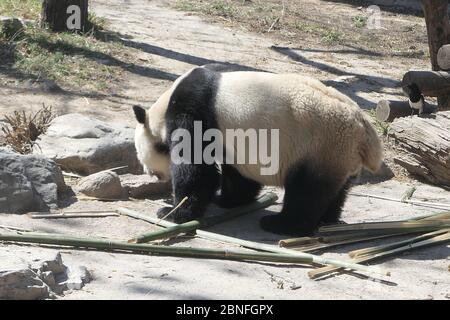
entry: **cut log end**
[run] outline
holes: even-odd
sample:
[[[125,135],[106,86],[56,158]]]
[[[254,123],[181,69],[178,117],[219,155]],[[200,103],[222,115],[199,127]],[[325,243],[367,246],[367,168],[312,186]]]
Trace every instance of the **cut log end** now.
[[[414,115],[418,115],[418,110],[410,108],[409,101],[386,100],[382,100],[377,104],[376,113],[376,120],[383,122],[391,122],[398,118],[410,116]],[[426,103],[424,105],[423,114],[429,114],[433,113],[437,111],[437,107]]]
[[[385,122],[392,122],[395,118],[410,116],[414,114],[418,114],[417,110],[411,108],[408,101],[396,101],[382,100],[377,104],[376,113],[376,117],[378,121]]]
[[[450,45],[443,45],[439,50],[437,54],[437,60],[439,67],[443,70],[450,70]]]

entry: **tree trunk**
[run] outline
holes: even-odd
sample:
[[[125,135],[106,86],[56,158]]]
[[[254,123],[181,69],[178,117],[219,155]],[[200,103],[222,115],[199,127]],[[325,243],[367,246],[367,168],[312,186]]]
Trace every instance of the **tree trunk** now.
[[[422,0],[422,5],[426,22],[430,55],[431,60],[432,70],[436,71],[440,70],[437,57],[439,49],[444,45],[449,43],[450,29],[450,25],[448,11],[449,0]],[[449,110],[450,106],[447,102],[449,101],[448,96],[444,96],[438,100],[439,108],[442,110]]]
[[[409,104],[409,101],[387,100],[380,100],[377,105],[376,112],[376,117],[378,121],[385,122],[393,122],[396,118],[412,116],[413,115],[417,115],[419,111],[416,109],[412,109]],[[428,114],[438,111],[436,107],[425,102],[424,106],[423,113]]]
[[[399,155],[394,158],[394,161],[406,169],[410,173],[421,177],[427,181],[441,186],[450,187],[450,111],[446,111],[426,116],[396,119],[391,125],[389,135],[395,140]]]
[[[43,0],[41,19],[41,27],[48,26],[51,30],[56,32],[65,31],[78,31],[85,32],[89,30],[88,19],[88,0]]]

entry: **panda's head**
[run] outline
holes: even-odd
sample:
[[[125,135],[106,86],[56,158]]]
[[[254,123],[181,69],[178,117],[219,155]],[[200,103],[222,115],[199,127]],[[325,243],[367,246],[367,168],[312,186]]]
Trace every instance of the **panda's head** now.
[[[165,92],[148,111],[139,106],[133,106],[133,110],[138,123],[135,132],[135,145],[137,153],[137,157],[143,166],[145,171],[149,174],[153,174],[164,180],[170,179],[170,154],[166,139],[166,135],[165,114],[170,96],[169,92]]]

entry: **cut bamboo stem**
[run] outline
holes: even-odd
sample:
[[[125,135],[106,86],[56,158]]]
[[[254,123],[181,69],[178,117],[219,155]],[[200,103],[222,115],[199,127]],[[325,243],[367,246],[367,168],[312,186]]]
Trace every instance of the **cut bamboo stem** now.
[[[156,240],[169,238],[177,235],[195,230],[201,227],[205,227],[214,225],[231,219],[253,211],[255,211],[269,206],[276,202],[278,198],[276,194],[272,193],[266,193],[254,202],[249,204],[228,210],[226,212],[210,217],[206,217],[201,220],[195,220],[180,224],[176,224],[165,229],[142,234],[133,239],[129,240],[130,243],[141,243]],[[154,223],[159,225],[163,219],[160,219]]]
[[[71,213],[49,214],[30,214],[29,217],[33,219],[51,219],[70,218],[96,218],[105,217],[120,216],[120,214],[116,213],[110,211],[110,213]]]
[[[394,230],[395,232],[403,230],[416,230],[417,232],[426,231],[436,229],[446,228],[450,227],[450,220],[443,219],[441,220],[429,220],[407,221],[378,222],[360,223],[344,225],[340,225],[326,226],[320,228],[319,231],[321,233],[329,233],[352,232],[370,231],[391,232]]]
[[[127,199],[121,198],[104,198],[94,197],[78,195],[77,198],[78,200],[87,201],[105,201],[109,202],[116,201],[127,201]]]
[[[4,225],[0,225],[0,228],[5,229],[11,230],[14,231],[28,232],[32,232],[33,230],[22,228],[11,226]]]
[[[450,219],[450,212],[446,212],[442,213],[436,214],[426,216],[419,219],[420,220],[435,220]]]
[[[298,250],[305,252],[313,252],[326,249],[334,248],[340,246],[351,244],[359,243],[368,241],[392,237],[406,235],[403,233],[392,233],[394,234],[383,235],[379,235],[367,237],[359,237],[352,239],[345,240],[336,242],[325,243],[323,242],[316,245],[314,245],[307,247],[291,247],[291,249]]]
[[[279,244],[280,247],[292,247],[306,245],[319,244],[321,239],[320,237],[301,237],[299,238],[293,238],[280,240],[278,244]]]
[[[211,249],[184,247],[172,247],[147,244],[134,244],[122,242],[91,238],[87,238],[68,236],[50,236],[27,234],[23,235],[17,234],[0,234],[0,241],[41,244],[42,245],[50,245],[65,246],[103,250],[116,250],[136,253],[140,253],[144,252],[154,254],[170,256],[194,258],[201,258],[220,259],[241,261],[245,260],[250,261],[261,261],[283,263],[304,263],[309,264],[314,263],[309,255],[299,255],[293,256],[288,254],[268,253],[259,253],[234,250]]]
[[[435,237],[436,236],[450,232],[450,229],[442,229],[444,230],[433,231],[435,232],[428,233],[411,238],[404,240],[392,243],[376,246],[368,248],[360,249],[349,252],[349,256],[353,258],[358,257],[373,255],[381,252],[398,248],[406,245],[410,245],[417,242]]]
[[[294,256],[303,257],[307,256],[316,264],[329,265],[351,269],[370,274],[389,275],[391,273],[380,268],[369,267],[349,262],[326,258],[285,248],[281,248],[277,246],[250,241],[198,229],[196,231],[196,235],[201,238],[220,242],[228,244],[232,244],[255,250],[264,251],[273,253],[288,254]],[[127,208],[118,208],[118,212],[128,216],[148,222],[153,224],[158,223],[159,219],[142,214]],[[159,225],[163,227],[169,227],[177,224],[165,220],[159,221]]]
[[[389,197],[374,195],[362,193],[352,192],[350,192],[349,195],[364,197],[382,200],[404,203],[422,206],[426,206],[441,209],[450,209],[450,203],[436,203],[430,202],[420,201],[405,199],[403,200]]]
[[[193,220],[195,221],[191,221],[181,224],[180,224],[155,231],[147,233],[142,234],[133,239],[132,239],[127,242],[131,243],[143,243],[156,240],[162,239],[166,239],[180,234],[181,233],[187,233],[196,230],[200,225],[199,221]]]
[[[354,263],[365,263],[392,256],[408,251],[426,247],[445,243],[450,242],[450,232],[446,233],[435,237],[407,245],[401,247],[367,256],[357,257],[350,262]],[[345,268],[338,268],[331,266],[326,267],[320,268],[308,272],[308,276],[312,279],[316,279],[326,275],[330,273],[340,271]]]

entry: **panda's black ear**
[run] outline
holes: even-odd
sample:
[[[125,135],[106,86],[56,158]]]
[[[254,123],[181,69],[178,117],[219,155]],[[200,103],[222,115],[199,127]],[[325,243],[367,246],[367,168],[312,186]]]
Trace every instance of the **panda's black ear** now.
[[[142,124],[145,124],[146,117],[146,113],[145,109],[139,106],[135,105],[133,106],[133,110],[135,114],[135,116],[138,122]]]

